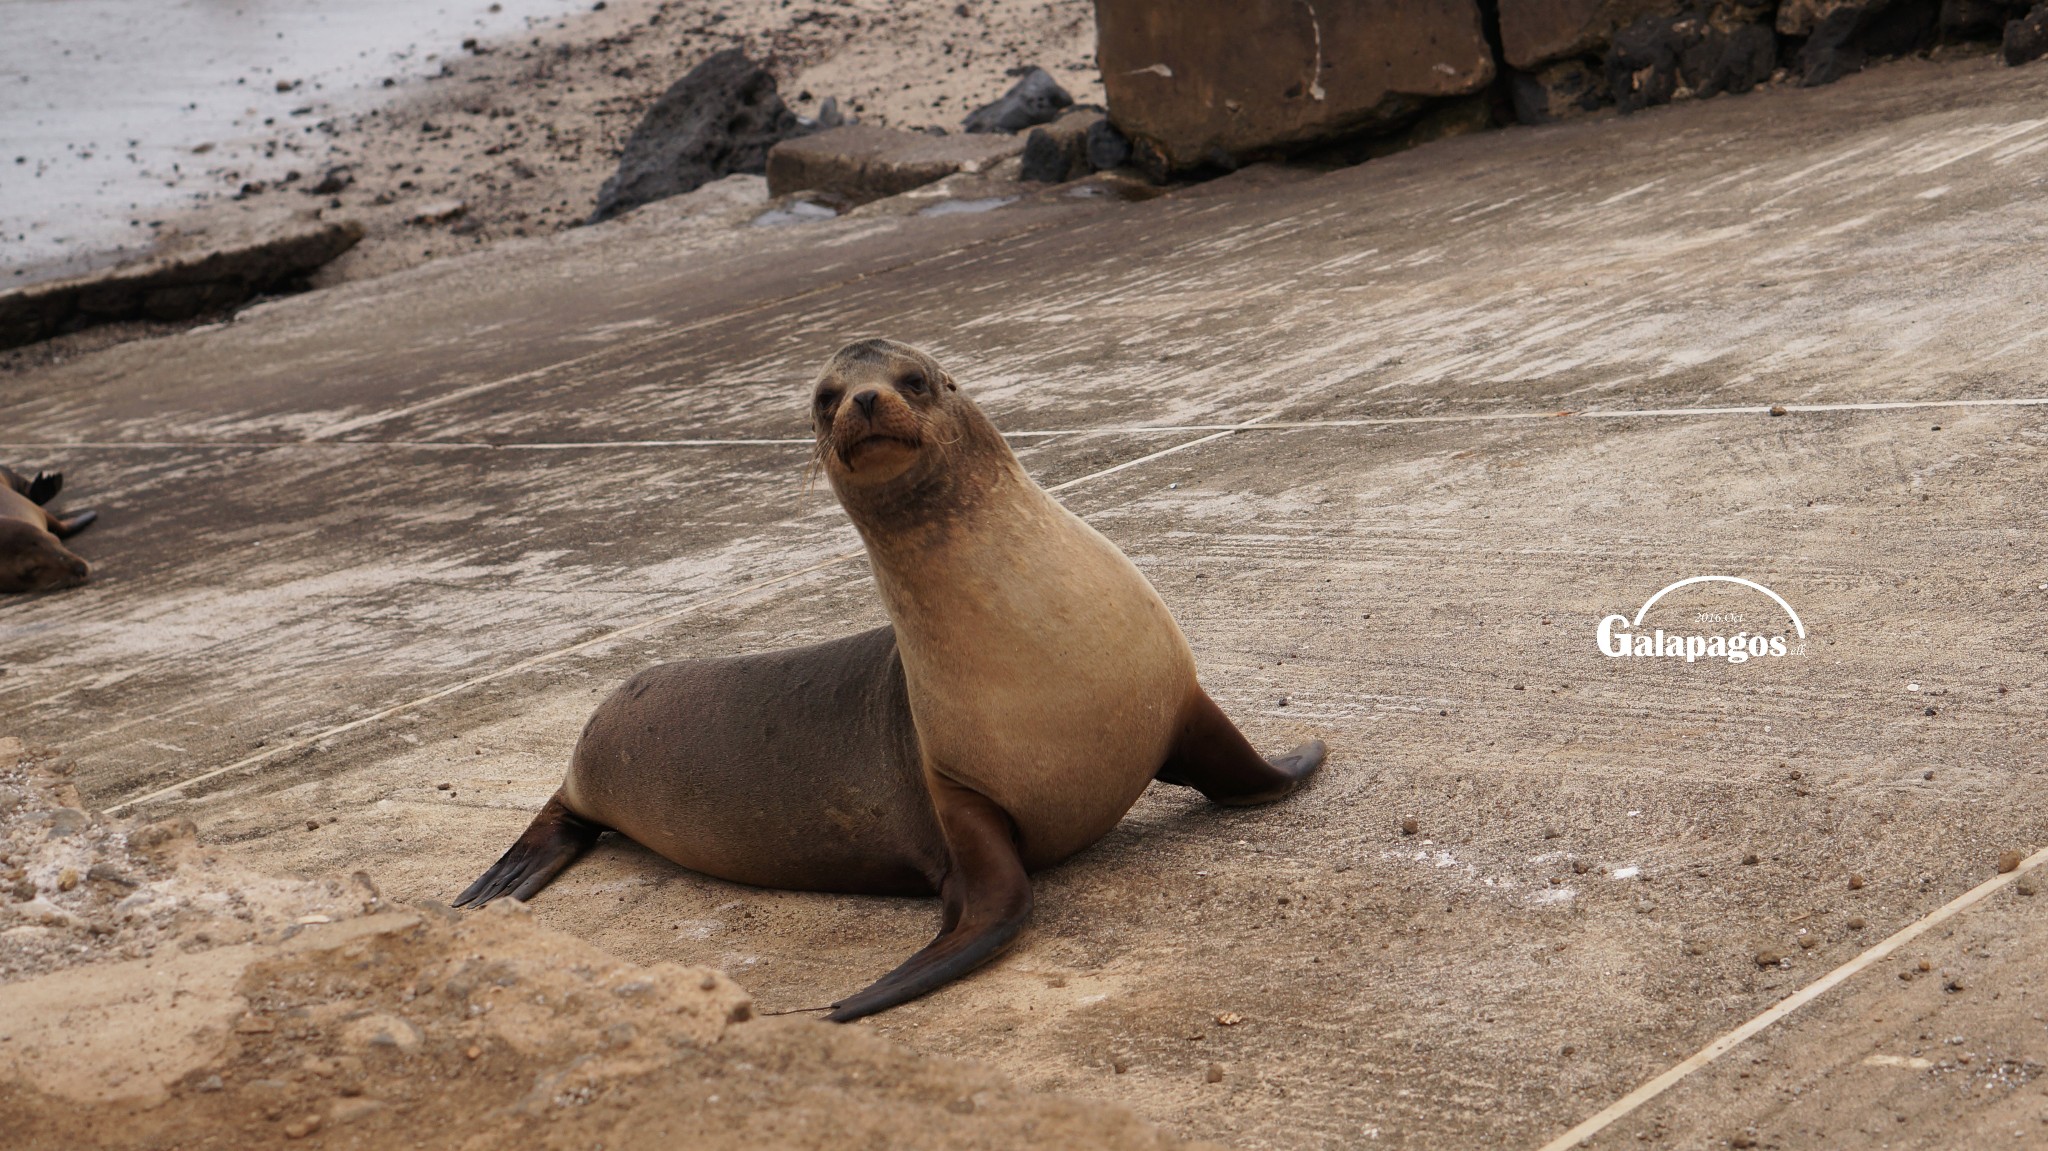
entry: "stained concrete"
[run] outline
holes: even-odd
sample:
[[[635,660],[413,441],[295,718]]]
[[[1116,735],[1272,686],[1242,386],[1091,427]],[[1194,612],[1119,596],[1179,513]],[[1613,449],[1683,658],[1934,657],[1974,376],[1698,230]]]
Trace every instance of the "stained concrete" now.
[[[658,214],[276,304],[220,329],[116,349],[10,381],[0,401],[0,451],[17,466],[63,466],[68,494],[105,512],[79,546],[103,574],[85,590],[0,605],[0,727],[71,751],[89,799],[112,805],[236,763],[246,766],[145,802],[281,867],[370,869],[390,894],[448,896],[492,859],[552,788],[595,697],[647,662],[813,641],[882,618],[844,518],[805,470],[803,383],[839,341],[881,333],[929,347],[1015,438],[1026,465],[1150,574],[1189,634],[1208,687],[1262,747],[1320,734],[1333,750],[1320,782],[1279,806],[1224,812],[1158,787],[1103,844],[1045,875],[1028,937],[994,968],[871,1024],[919,1049],[974,1056],[1031,1084],[1124,1102],[1181,1133],[1254,1148],[1536,1145],[1988,874],[1999,850],[2043,841],[2040,513],[2048,495],[2048,276],[2048,71],[1903,63],[1832,85],[1453,140],[1329,175],[1258,168],[1144,204],[1053,193],[980,215],[851,219],[782,229],[665,230]],[[816,1007],[882,973],[935,929],[932,904],[755,891],[687,875],[627,843],[608,843],[534,902],[535,913],[626,957],[724,965],[771,1010]],[[1837,1146],[1789,1100],[1918,1146],[2048,1109],[2030,1074],[1978,1096],[1850,1090],[1837,1072],[1900,1036],[1828,999],[1773,1031],[1765,1083],[1717,1066],[1596,1143],[1718,1147],[1745,1123],[1771,1146]],[[1809,630],[1798,654],[1746,663],[1609,660],[1594,645],[1597,621],[1694,574],[1741,575],[1782,594]],[[1666,626],[1782,630],[1775,604],[1732,584],[1673,592]],[[2035,1011],[1984,1005],[1944,1018],[2031,1067]],[[1931,963],[2011,963],[2032,936],[2029,922],[1927,942]],[[1842,990],[1889,1004],[1888,969]]]

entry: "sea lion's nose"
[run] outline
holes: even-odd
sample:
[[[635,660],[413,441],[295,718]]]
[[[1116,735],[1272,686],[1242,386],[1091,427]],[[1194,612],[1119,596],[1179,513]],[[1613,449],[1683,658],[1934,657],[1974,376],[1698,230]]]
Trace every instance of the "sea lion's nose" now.
[[[871,418],[879,396],[878,390],[870,389],[857,394],[853,398],[855,403],[864,417]]]

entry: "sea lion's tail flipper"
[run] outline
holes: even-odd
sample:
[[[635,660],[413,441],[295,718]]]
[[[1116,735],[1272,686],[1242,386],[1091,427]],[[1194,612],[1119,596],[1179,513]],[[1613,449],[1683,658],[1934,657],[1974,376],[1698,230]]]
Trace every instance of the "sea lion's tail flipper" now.
[[[51,533],[61,539],[68,538],[82,531],[98,519],[97,510],[85,509],[60,517],[45,511]]]
[[[1195,788],[1215,803],[1232,806],[1248,806],[1271,802],[1292,793],[1321,765],[1328,751],[1322,740],[1309,741],[1285,755],[1270,760],[1260,756],[1206,692],[1199,692],[1157,777],[1162,782]]]
[[[933,786],[935,805],[953,864],[941,887],[944,910],[941,931],[933,941],[873,985],[833,1005],[829,1021],[846,1022],[879,1012],[927,993],[966,974],[1001,954],[1018,936],[1033,904],[1031,886],[1017,849],[1015,827],[1008,814],[985,796],[942,780]]]
[[[528,900],[587,850],[605,829],[571,812],[558,794],[550,799],[528,828],[490,869],[454,900],[454,907],[481,906],[505,894],[522,901]]]

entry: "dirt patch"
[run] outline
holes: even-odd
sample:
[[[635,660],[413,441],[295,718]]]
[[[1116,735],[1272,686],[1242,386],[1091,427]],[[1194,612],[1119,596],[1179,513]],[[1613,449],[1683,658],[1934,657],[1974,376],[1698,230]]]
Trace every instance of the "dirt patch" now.
[[[1161,1148],[1181,1146],[1119,1108],[1035,1095],[990,1070],[918,1055],[861,1029],[756,1016],[750,995],[718,971],[669,963],[640,967],[534,923],[522,905],[468,917],[431,902],[403,906],[383,900],[369,877],[297,881],[266,876],[192,840],[188,823],[112,826],[83,812],[70,785],[11,740],[0,740],[0,841],[8,866],[0,965],[0,1116],[14,1148],[272,1146],[284,1138],[316,1146],[578,1147],[688,1144],[694,1147],[1032,1147]]]

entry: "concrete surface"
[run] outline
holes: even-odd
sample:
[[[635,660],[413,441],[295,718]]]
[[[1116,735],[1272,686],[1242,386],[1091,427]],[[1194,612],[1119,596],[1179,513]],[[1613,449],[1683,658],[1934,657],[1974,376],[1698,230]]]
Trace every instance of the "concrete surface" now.
[[[63,466],[68,496],[104,509],[80,548],[104,574],[88,589],[0,606],[0,727],[71,751],[88,798],[112,805],[236,763],[247,765],[147,802],[281,867],[369,869],[398,896],[459,891],[550,793],[596,695],[651,661],[812,641],[882,618],[842,515],[805,473],[803,383],[839,341],[879,333],[930,347],[1012,434],[1030,470],[1129,552],[1179,615],[1211,691],[1263,747],[1321,734],[1333,758],[1316,786],[1271,808],[1226,812],[1157,788],[1103,844],[1046,875],[1026,940],[991,970],[873,1023],[917,1049],[976,1057],[1028,1084],[1124,1102],[1179,1133],[1254,1148],[1535,1146],[1989,874],[1998,851],[2045,842],[2041,759],[2047,411],[2019,402],[2048,396],[2048,70],[1898,64],[1824,87],[1452,140],[1325,176],[1261,168],[1144,204],[1051,195],[988,213],[670,235],[638,219],[281,303],[221,329],[123,347],[10,381],[0,401],[0,451],[15,466]],[[2007,893],[1912,952],[1965,984],[1869,972],[1595,1141],[1673,1146],[1842,1146],[1859,1126],[1894,1146],[1953,1146],[1958,1132],[2041,1141],[2040,902]],[[685,874],[629,844],[608,842],[534,903],[535,914],[626,958],[723,965],[771,1011],[817,1007],[882,972],[930,935],[933,904],[753,891]],[[1801,654],[1740,664],[1606,659],[1593,630],[1678,578],[1745,576],[1785,596],[1810,632]],[[1784,625],[1756,592],[1718,584],[1672,593],[1666,623],[1740,614],[1744,631]],[[1979,1058],[1973,1065],[1865,1065],[1927,1033]]]

